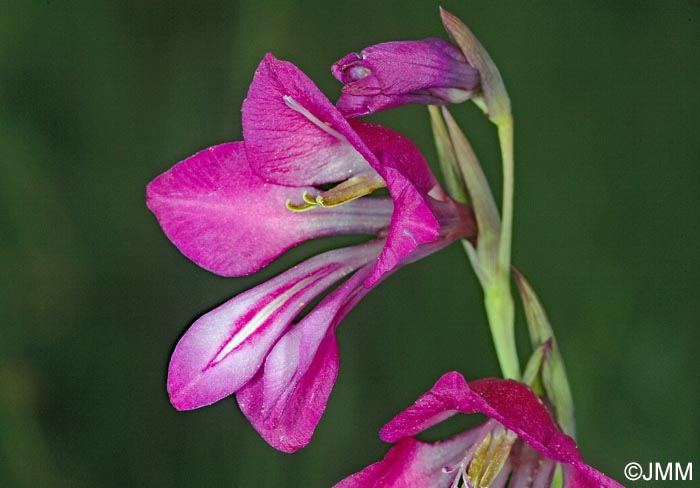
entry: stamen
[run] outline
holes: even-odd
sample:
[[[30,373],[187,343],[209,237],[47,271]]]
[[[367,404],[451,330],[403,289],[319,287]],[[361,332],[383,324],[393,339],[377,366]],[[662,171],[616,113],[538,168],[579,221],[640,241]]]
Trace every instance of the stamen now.
[[[354,176],[339,184],[329,190],[318,195],[315,200],[317,205],[327,208],[334,207],[342,204],[370,194],[378,189],[386,187],[386,183],[378,175],[365,173]]]
[[[517,439],[517,435],[510,431],[501,427],[495,429],[484,438],[475,451],[474,456],[469,466],[467,476],[470,483],[476,488],[487,488],[494,482],[507,460],[510,454],[512,446]]]
[[[294,212],[303,212],[317,207],[330,208],[335,207],[370,194],[378,189],[386,187],[386,183],[376,174],[364,173],[352,177],[340,183],[334,187],[313,197],[309,195],[305,190],[302,194],[302,199],[304,203],[298,204],[293,204],[289,198],[286,202],[287,209]]]
[[[487,456],[492,439],[492,435],[490,432],[483,440],[477,448],[473,458],[468,469],[467,476],[472,484],[475,486],[479,486],[479,481],[483,470],[488,460]]]
[[[480,485],[485,488],[488,487],[493,483],[503,467],[509,456],[513,445],[517,439],[517,435],[509,430],[495,435],[495,440],[498,445],[492,445],[489,451],[489,461],[481,478]]]

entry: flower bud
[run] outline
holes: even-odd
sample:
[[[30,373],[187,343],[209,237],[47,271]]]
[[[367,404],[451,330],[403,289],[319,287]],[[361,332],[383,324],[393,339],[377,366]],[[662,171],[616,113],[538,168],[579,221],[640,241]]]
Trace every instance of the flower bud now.
[[[448,42],[438,39],[423,39],[425,40],[388,42],[371,46],[358,53],[351,53],[334,64],[332,68],[333,75],[345,85],[337,106],[346,117],[357,117],[398,106],[413,103],[439,105],[466,101],[481,88],[479,71],[470,64],[460,50]]]

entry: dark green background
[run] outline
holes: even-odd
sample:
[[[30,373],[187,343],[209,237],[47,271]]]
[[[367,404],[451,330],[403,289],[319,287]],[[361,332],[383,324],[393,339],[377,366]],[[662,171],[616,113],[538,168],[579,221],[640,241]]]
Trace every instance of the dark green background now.
[[[165,238],[144,203],[145,184],[174,163],[204,147],[241,138],[240,107],[258,61],[268,50],[301,66],[333,100],[340,88],[328,71],[332,61],[375,42],[443,35],[436,3],[393,0],[340,2],[311,1],[179,2],[160,0],[80,2],[11,0],[0,7],[0,487],[122,487],[127,486],[326,487],[382,456],[387,447],[376,437],[379,428],[447,371],[458,369],[471,379],[499,374],[486,327],[480,292],[458,245],[403,270],[370,294],[340,327],[341,372],[326,413],[309,448],[286,456],[268,447],[246,421],[231,398],[195,412],[177,413],[165,394],[165,369],[175,342],[197,315],[313,253],[315,248],[301,247],[257,276],[228,280],[205,272],[186,260]],[[514,261],[535,286],[549,312],[568,366],[577,408],[580,449],[589,462],[622,482],[627,461],[695,462],[695,477],[700,476],[698,358],[699,322],[699,111],[700,3],[696,1],[501,2],[447,0],[442,4],[468,22],[497,61],[510,92],[516,117],[517,186]],[[496,189],[500,175],[495,132],[471,103],[452,109],[474,144]],[[411,136],[434,162],[426,109],[406,107],[374,118]],[[453,423],[431,438],[458,428]]]

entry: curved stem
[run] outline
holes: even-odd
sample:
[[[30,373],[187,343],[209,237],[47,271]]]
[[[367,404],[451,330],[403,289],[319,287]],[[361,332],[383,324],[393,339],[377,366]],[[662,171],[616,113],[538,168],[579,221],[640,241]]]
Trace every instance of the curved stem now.
[[[498,122],[497,126],[502,157],[503,173],[503,199],[497,263],[493,282],[484,288],[485,298],[485,305],[495,347],[504,378],[520,380],[521,373],[515,341],[514,324],[514,304],[510,284],[510,269],[513,211],[514,175],[513,134],[513,119],[511,113]]]

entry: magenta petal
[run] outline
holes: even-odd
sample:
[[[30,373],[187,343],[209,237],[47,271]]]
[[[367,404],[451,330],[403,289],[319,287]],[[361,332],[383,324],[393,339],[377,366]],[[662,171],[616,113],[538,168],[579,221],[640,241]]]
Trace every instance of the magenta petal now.
[[[394,202],[394,211],[385,248],[377,262],[374,272],[367,280],[366,286],[371,287],[381,279],[382,275],[392,269],[421,244],[435,241],[440,233],[440,225],[429,204],[428,193],[439,187],[423,156],[413,142],[390,129],[374,124],[354,122],[353,127],[371,153],[371,161],[387,184],[388,189]]]
[[[243,133],[252,167],[266,180],[289,185],[319,184],[344,180],[354,174],[370,170],[368,163],[338,131],[340,126],[349,127],[344,117],[307,76],[293,64],[276,59],[273,55],[267,54],[257,69],[246,99],[243,104]]]
[[[479,89],[479,72],[468,63],[459,49],[449,43],[439,39],[425,39],[416,41],[404,41],[383,43],[368,47],[358,54],[350,54],[334,64],[332,70],[335,77],[344,84],[343,93],[337,103],[338,108],[348,117],[361,116],[408,103],[417,103],[438,105],[463,102]]]
[[[431,390],[422,396],[410,407],[398,415],[381,430],[381,438],[388,442],[393,442],[402,437],[414,435],[458,412],[469,414],[480,412],[497,421],[516,434],[537,450],[551,458],[559,460],[554,451],[556,447],[562,454],[577,450],[575,445],[569,437],[561,433],[544,404],[526,385],[512,380],[496,379],[487,379],[475,381],[467,384],[462,375],[456,372],[452,372],[441,377]]]
[[[213,403],[235,392],[253,377],[271,347],[303,307],[325,289],[352,271],[376,258],[382,241],[373,241],[362,245],[330,251],[314,257],[278,276],[237,296],[198,319],[180,340],[172,356],[168,373],[168,390],[172,404],[179,410],[193,409]]]
[[[147,202],[168,237],[187,257],[206,269],[223,276],[239,276],[255,272],[294,245],[311,238],[342,233],[375,233],[388,225],[393,206],[387,199],[361,199],[339,207],[302,213],[291,212],[286,207],[286,200],[299,201],[303,191],[314,191],[311,187],[291,188],[263,182],[251,169],[248,163],[243,142],[233,142],[206,149],[179,163],[150,183],[147,190]]]
[[[439,379],[430,391],[418,398],[414,404],[399,414],[381,429],[380,438],[386,442],[395,442],[402,438],[412,436],[452,416],[462,410],[471,400],[471,393],[466,381],[460,373],[452,372],[444,375]]]
[[[443,104],[433,96],[426,94],[406,94],[388,95],[384,94],[368,95],[359,95],[347,93],[343,93],[335,104],[346,117],[351,118],[359,117],[408,104],[422,104],[426,105]]]
[[[395,95],[438,88],[458,88],[471,93],[479,88],[479,71],[470,66],[459,49],[453,45],[441,39],[431,38],[414,41],[396,41],[377,44],[366,48],[359,54],[350,54],[334,64],[331,70],[333,74],[344,85],[343,92],[358,95],[368,95],[381,93],[389,95]]]
[[[311,312],[280,339],[268,355],[263,366],[252,380],[237,392],[237,398],[241,409],[254,427],[273,447],[285,452],[293,452],[307,445],[324,411],[338,372],[338,352],[334,330],[347,314],[368,292],[363,283],[372,268],[371,264],[365,266],[328,296]]]
[[[449,488],[458,473],[453,470],[461,461],[465,453],[475,441],[479,434],[478,428],[460,434],[444,441],[433,443],[422,442],[412,438],[404,438],[391,448],[383,460],[373,464],[336,484],[334,488]]]
[[[440,226],[428,203],[428,193],[439,187],[420,151],[410,140],[391,130],[374,124],[347,121],[336,107],[331,104],[307,76],[291,63],[281,61],[268,54],[260,64],[243,107],[244,135],[251,166],[266,180],[284,184],[313,184],[344,180],[359,171],[369,171],[368,163],[385,181],[394,202],[395,209],[386,248],[366,286],[371,287],[379,281],[382,275],[394,267],[420,244],[436,240],[439,234]]]
[[[324,411],[338,372],[338,353],[335,335],[330,330],[314,351],[314,360],[302,374],[294,373],[293,383],[281,385],[288,389],[278,401],[267,408],[266,389],[270,387],[266,382],[271,375],[283,373],[279,371],[271,372],[272,368],[286,367],[268,361],[252,380],[237,392],[237,399],[241,409],[253,426],[272,447],[284,452],[291,453],[306,446],[310,441],[314,431]],[[300,344],[290,339],[284,341],[283,347],[299,348]],[[300,354],[301,349],[288,354]]]
[[[367,281],[365,286],[372,287],[388,272],[397,266],[399,262],[415,250],[420,245],[436,241],[440,232],[440,225],[428,206],[422,195],[405,179],[392,168],[387,168],[386,173],[395,202],[395,209],[390,226],[386,244],[375,266],[374,271]]]
[[[476,410],[496,420],[515,433],[532,447],[547,458],[563,463],[565,479],[564,487],[579,488],[623,488],[620,484],[586,464],[582,459],[574,440],[560,431],[551,414],[539,398],[525,385],[512,380],[492,379],[485,379],[468,383],[471,391],[479,397],[473,399]]]

